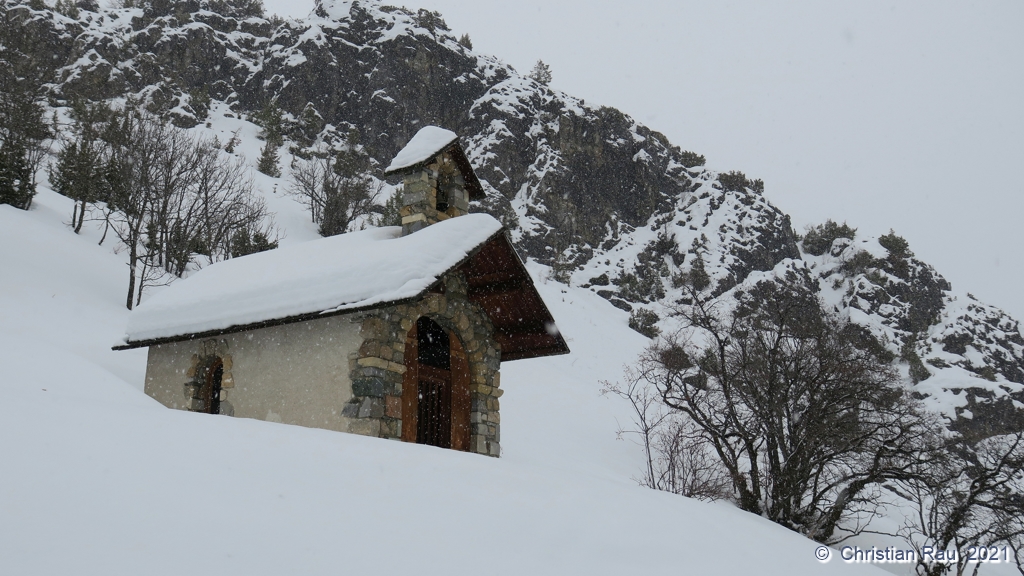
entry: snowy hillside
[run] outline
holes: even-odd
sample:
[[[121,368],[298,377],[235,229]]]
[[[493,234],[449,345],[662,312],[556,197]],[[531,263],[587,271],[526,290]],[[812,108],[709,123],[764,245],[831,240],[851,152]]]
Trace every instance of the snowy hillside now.
[[[625,315],[597,296],[549,282],[538,284],[575,351],[570,355],[505,365],[504,452],[498,460],[426,447],[277,424],[167,410],[141,393],[145,351],[112,352],[108,347],[122,334],[127,315],[121,304],[124,259],[95,244],[96,230],[77,237],[63,225],[71,201],[45,190],[28,213],[0,206],[0,361],[4,365],[0,452],[6,472],[0,480],[0,572],[7,574],[323,574],[356,571],[470,574],[484,566],[495,574],[610,574],[628,571],[795,574],[864,573],[873,569],[836,562],[823,565],[812,557],[817,544],[724,503],[708,504],[641,488],[630,480],[640,463],[635,445],[615,439],[616,421],[628,417],[623,406],[598,394],[600,379],[616,374],[647,342],[625,327]]]
[[[361,569],[469,573],[621,573],[627,571],[808,574],[871,569],[814,560],[815,543],[725,503],[708,504],[637,487],[643,451],[616,430],[630,427],[631,410],[622,400],[600,395],[603,380],[617,380],[651,341],[628,327],[631,313],[652,312],[664,335],[681,327],[674,312],[691,304],[686,284],[699,272],[707,276],[706,296],[729,301],[759,280],[799,273],[825,305],[858,326],[948,427],[974,439],[1024,428],[1024,340],[1017,320],[950,284],[896,235],[800,237],[755,178],[706,169],[703,158],[614,109],[587,105],[460,43],[438,13],[409,11],[374,0],[322,0],[305,20],[268,19],[247,0],[139,3],[135,8],[55,10],[52,2],[0,1],[0,34],[46,76],[47,118],[53,115],[60,138],[73,139],[71,107],[79,98],[121,106],[130,98],[196,136],[216,139],[219,154],[243,161],[286,246],[320,238],[309,212],[291,195],[295,167],[312,151],[355,149],[366,156],[382,204],[398,190],[382,180],[383,167],[420,126],[434,123],[457,132],[488,196],[472,208],[497,216],[508,229],[571,349],[567,356],[506,363],[502,374],[502,458],[498,460],[318,430],[165,410],[142,393],[146,350],[110,351],[125,336],[127,257],[94,219],[77,236],[68,227],[73,202],[43,186],[28,213],[0,204],[0,385],[7,397],[0,420],[0,574],[338,573]],[[265,112],[276,106],[281,114],[280,178],[255,171],[267,135]],[[899,541],[862,537],[857,543],[889,545]],[[197,256],[184,275],[206,262]],[[161,290],[148,286],[143,301]]]

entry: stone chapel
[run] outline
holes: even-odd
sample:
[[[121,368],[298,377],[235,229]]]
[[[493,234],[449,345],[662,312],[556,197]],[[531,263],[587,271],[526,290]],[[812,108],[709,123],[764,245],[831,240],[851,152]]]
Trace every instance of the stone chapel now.
[[[421,129],[394,159],[384,174],[402,176],[402,226],[369,229],[298,244],[214,264],[154,295],[131,312],[124,341],[114,349],[148,347],[145,392],[169,408],[265,420],[399,440],[495,456],[500,455],[500,367],[503,362],[568,353],[568,348],[501,223],[487,214],[470,214],[470,202],[485,195],[454,132],[430,126]]]

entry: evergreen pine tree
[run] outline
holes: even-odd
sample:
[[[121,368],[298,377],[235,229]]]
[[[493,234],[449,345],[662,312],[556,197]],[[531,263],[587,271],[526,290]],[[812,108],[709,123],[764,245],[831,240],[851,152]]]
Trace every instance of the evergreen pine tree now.
[[[8,204],[21,209],[27,210],[31,205],[31,201],[35,194],[35,186],[32,180],[32,173],[26,158],[27,152],[23,147],[7,143],[0,151],[0,204]]]
[[[57,164],[50,167],[50,181],[53,188],[57,192],[69,197],[75,181],[75,174],[78,163],[78,145],[77,141],[72,141],[62,147],[57,156]]]
[[[85,139],[65,145],[58,154],[57,163],[50,171],[50,180],[55,191],[76,201],[72,218],[72,226],[76,234],[80,232],[88,204],[102,201],[106,184],[104,178],[102,160],[94,143]]]
[[[264,233],[259,231],[251,232],[246,228],[241,228],[235,232],[231,238],[231,257],[239,257],[255,253],[274,249],[278,247],[278,243],[276,240],[272,241]]]
[[[283,120],[281,110],[277,105],[276,101],[271,101],[254,118],[257,124],[261,126],[263,130],[260,136],[277,147],[283,145]]]
[[[397,192],[389,198],[381,209],[376,222],[376,226],[401,226],[401,219],[400,210],[402,206],[401,199],[401,192]]]
[[[704,291],[711,283],[710,275],[706,272],[704,260],[699,253],[695,253],[695,258],[690,273],[690,280],[693,287],[698,291]]]
[[[314,105],[310,101],[304,108],[300,115],[298,125],[300,137],[298,139],[302,145],[309,146],[314,142],[319,134],[323,129],[325,125],[325,121],[316,109]]]
[[[234,153],[235,148],[241,141],[239,135],[241,128],[233,132],[231,137],[226,144],[224,148],[225,152],[230,153]]]
[[[473,47],[472,42],[468,33],[464,34],[459,38],[458,43],[465,48],[472,51]]]
[[[527,77],[545,86],[549,85],[552,79],[552,75],[550,67],[541,60],[538,60],[535,66]]]
[[[59,13],[69,18],[77,20],[79,17],[79,9],[74,0],[57,0],[55,6],[55,10]]]
[[[264,174],[277,178],[282,176],[278,165],[279,163],[278,146],[268,138],[262,150],[257,169]]]

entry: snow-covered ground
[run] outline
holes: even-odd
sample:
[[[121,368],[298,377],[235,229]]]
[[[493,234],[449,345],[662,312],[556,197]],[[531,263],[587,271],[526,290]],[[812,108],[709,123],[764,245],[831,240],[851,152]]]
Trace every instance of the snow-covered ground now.
[[[541,268],[533,268],[539,287],[574,352],[568,356],[506,363],[503,367],[503,456],[498,459],[302,427],[168,410],[141,393],[146,351],[112,352],[109,347],[125,333],[126,261],[92,229],[76,236],[64,224],[71,210],[71,201],[44,189],[29,213],[0,205],[0,437],[0,574],[304,574],[373,573],[610,574],[630,572],[728,574],[870,573],[873,567],[815,560],[816,543],[724,503],[703,503],[638,487],[631,477],[641,469],[638,447],[616,438],[616,427],[627,424],[627,406],[599,394],[601,379],[615,379],[648,341],[626,327],[626,315],[592,293],[544,281]],[[279,221],[302,222],[297,211],[280,202]],[[293,240],[309,235],[308,224],[288,236]]]

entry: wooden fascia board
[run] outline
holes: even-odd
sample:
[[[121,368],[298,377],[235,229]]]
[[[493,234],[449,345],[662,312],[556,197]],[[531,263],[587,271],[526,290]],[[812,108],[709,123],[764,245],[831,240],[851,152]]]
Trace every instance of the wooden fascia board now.
[[[568,347],[559,348],[557,347],[540,348],[507,354],[503,352],[501,356],[501,362],[505,362],[512,361],[552,356],[563,355],[570,353]]]

